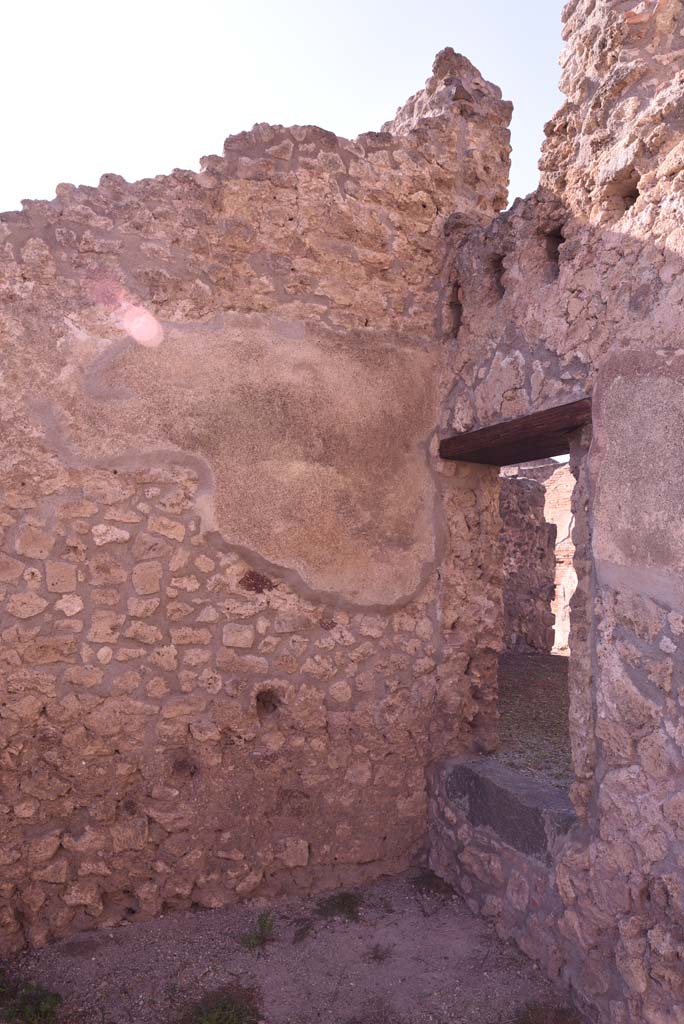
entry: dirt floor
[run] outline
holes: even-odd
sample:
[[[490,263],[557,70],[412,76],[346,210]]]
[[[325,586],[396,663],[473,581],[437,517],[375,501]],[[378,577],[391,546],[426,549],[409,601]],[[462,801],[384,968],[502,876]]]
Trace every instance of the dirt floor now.
[[[569,731],[568,667],[570,658],[554,655],[502,654],[499,663],[499,727],[501,746],[496,755],[497,759],[508,766],[551,782],[560,787],[567,788],[573,780]]]
[[[45,1015],[10,1016],[7,983],[0,983],[0,1020],[11,1020],[73,1024],[279,1024],[572,1024],[580,1022],[571,1012],[559,1009],[558,997],[534,965],[511,946],[497,940],[489,923],[474,917],[450,888],[426,871],[383,881],[356,893],[280,902],[270,907],[244,905],[228,910],[179,913],[152,922],[88,933],[18,958],[7,966],[8,977],[22,977],[25,992],[29,981],[63,997],[62,1005],[54,1018],[45,1000]]]

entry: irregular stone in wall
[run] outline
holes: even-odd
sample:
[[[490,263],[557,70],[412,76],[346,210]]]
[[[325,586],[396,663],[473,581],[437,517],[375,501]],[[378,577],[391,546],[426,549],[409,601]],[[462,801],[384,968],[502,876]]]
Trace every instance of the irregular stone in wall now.
[[[139,595],[147,595],[156,594],[160,589],[163,569],[161,563],[157,561],[149,561],[137,564],[132,571],[131,577],[134,588]]]
[[[21,562],[4,554],[0,554],[0,582],[8,583],[17,580],[22,576],[26,566]]]
[[[105,524],[98,524],[92,528],[91,532],[95,543],[98,547],[110,544],[119,544],[126,543],[130,538],[130,532],[120,528]]]
[[[41,613],[48,605],[48,601],[31,591],[27,591],[14,594],[7,600],[7,609],[10,614],[17,618],[24,619],[31,618]]]
[[[15,549],[17,553],[26,557],[38,559],[46,559],[51,552],[55,542],[55,537],[40,528],[28,525],[21,530],[17,537],[15,545]]]
[[[253,626],[231,623],[223,627],[222,636],[223,645],[227,647],[244,648],[249,648],[253,646],[255,638],[255,631]]]
[[[77,584],[77,569],[75,565],[69,563],[61,562],[48,561],[45,568],[46,576],[46,586],[48,591],[61,594],[68,593],[76,590]]]

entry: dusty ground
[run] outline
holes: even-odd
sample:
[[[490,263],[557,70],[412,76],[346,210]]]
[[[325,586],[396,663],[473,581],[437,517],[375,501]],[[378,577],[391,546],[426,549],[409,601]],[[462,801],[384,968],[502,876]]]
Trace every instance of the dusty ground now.
[[[152,922],[85,934],[16,959],[8,968],[64,997],[58,1021],[73,1024],[233,1024],[449,1024],[573,1024],[575,1016],[554,1016],[558,998],[536,967],[513,948],[499,941],[487,923],[472,916],[455,894],[432,875],[426,873],[383,881],[346,899],[290,900],[268,908],[273,925],[272,939],[259,949],[255,926],[263,907],[247,906],[226,910],[175,914]],[[212,1016],[196,1008],[208,993],[250,990],[257,1008],[254,1015]],[[523,1008],[538,1002],[548,1009],[528,1017]]]
[[[496,758],[511,767],[547,780],[560,787],[568,787],[573,780],[569,731],[568,675],[569,657],[549,655],[503,654],[499,662],[499,726],[501,745]]]

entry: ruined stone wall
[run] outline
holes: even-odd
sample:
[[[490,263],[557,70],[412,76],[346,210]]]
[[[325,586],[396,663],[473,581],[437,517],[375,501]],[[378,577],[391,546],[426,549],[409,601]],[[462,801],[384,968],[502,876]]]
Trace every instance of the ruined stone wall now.
[[[682,311],[684,284],[684,9],[678,0],[635,3],[616,0],[574,0],[566,6],[562,86],[568,102],[547,128],[541,190],[453,247],[450,302],[459,308],[460,330],[450,358],[452,389],[442,424],[445,434],[594,395],[593,441],[587,456],[573,465],[580,478],[574,498],[576,563],[580,583],[572,605],[570,686],[573,756],[576,778],[573,797],[580,820],[555,856],[548,881],[556,908],[544,922],[548,956],[535,932],[535,890],[519,907],[514,930],[497,910],[500,930],[534,946],[550,973],[564,977],[602,1020],[617,1024],[680,1024],[684,1019],[684,838],[680,803],[684,782],[682,723],[683,552],[681,538],[684,405],[682,398]],[[503,897],[513,915],[517,894],[504,891],[496,863],[483,861],[471,873],[483,886]]]
[[[544,501],[543,517],[547,524],[551,524],[556,527],[555,544],[554,592],[551,608],[553,619],[553,654],[569,655],[570,605],[577,583],[577,576],[573,565],[575,550],[572,537],[574,526],[572,511],[572,496],[575,480],[568,465],[559,464],[550,459],[515,467],[509,467],[502,470],[502,475],[537,481],[543,485],[545,494]]]
[[[106,174],[96,189],[61,184],[55,198],[0,217],[1,469],[0,536],[0,947],[6,951],[85,929],[189,906],[219,906],[244,895],[331,887],[404,867],[416,855],[425,833],[425,765],[434,757],[491,743],[489,720],[479,720],[479,678],[494,656],[487,635],[500,610],[487,591],[497,518],[495,477],[488,470],[436,473],[430,446],[437,418],[446,219],[455,209],[483,224],[505,203],[510,107],[464,58],[444,50],[427,85],[384,130],[347,141],[314,127],[258,127],[226,141],[224,155],[204,158],[201,173],[183,171],[133,184]],[[449,537],[455,546],[448,583],[438,571]]]
[[[554,470],[545,482],[545,519],[556,526],[554,593],[552,608],[554,619],[554,653],[568,655],[570,650],[570,606],[577,584],[577,575],[574,568],[575,549],[573,539],[574,524],[572,512],[572,497],[575,481],[569,466],[560,466]]]
[[[520,477],[503,475],[500,484],[501,538],[504,580],[504,645],[506,650],[522,653],[550,653],[554,642],[554,621],[552,606],[554,595],[556,527],[545,520],[545,488],[541,483]]]

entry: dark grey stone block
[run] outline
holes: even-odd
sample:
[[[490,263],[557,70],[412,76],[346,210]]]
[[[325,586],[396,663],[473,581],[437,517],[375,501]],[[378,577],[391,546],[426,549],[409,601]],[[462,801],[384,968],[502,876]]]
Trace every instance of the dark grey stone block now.
[[[502,842],[525,854],[549,863],[551,859],[551,851],[558,837],[567,833],[576,820],[576,814],[568,796],[553,786],[527,777],[491,759],[452,759],[443,765],[446,797],[463,811],[472,825],[490,828]]]

